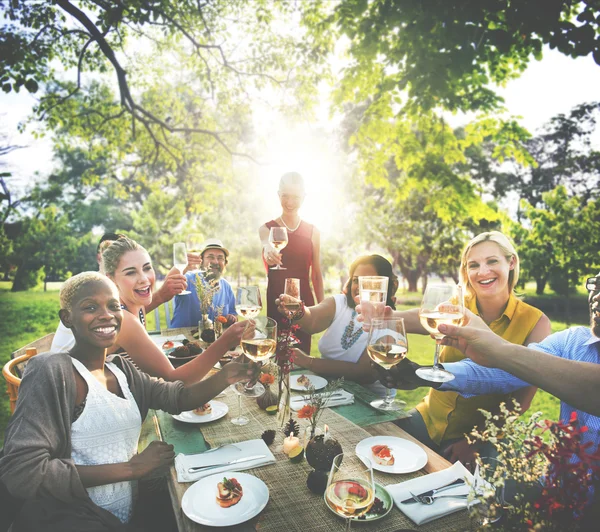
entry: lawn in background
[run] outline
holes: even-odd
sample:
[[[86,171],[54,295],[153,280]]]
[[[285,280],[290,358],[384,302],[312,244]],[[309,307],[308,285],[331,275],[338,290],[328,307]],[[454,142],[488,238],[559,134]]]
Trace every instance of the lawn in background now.
[[[17,349],[45,335],[55,331],[58,321],[59,300],[57,295],[61,283],[48,283],[48,291],[37,289],[31,291],[14,293],[10,292],[11,283],[0,281],[0,364],[4,365],[10,358],[10,354]],[[419,335],[409,335],[409,357],[415,362],[426,365],[433,362],[434,341],[428,337]],[[549,419],[557,419],[559,412],[559,401],[545,392],[538,391],[532,404],[531,411],[541,410]],[[9,403],[4,383],[1,388],[0,411],[0,442],[3,441],[5,426],[10,416]],[[411,391],[402,391],[397,395],[407,402],[409,407],[416,405],[427,392],[426,387]],[[421,298],[420,294],[399,294],[399,309],[413,308],[419,304]],[[585,295],[580,293],[573,297],[573,304],[578,310],[578,317],[582,314],[585,303]],[[564,298],[548,295],[543,298],[551,303],[552,308],[559,308]],[[318,356],[318,341],[322,334],[318,334],[313,337],[311,355]],[[555,332],[566,328],[566,322],[553,319],[552,323]],[[153,330],[155,326],[153,312],[148,317],[148,330]],[[527,285],[524,294],[526,298],[533,296],[532,286]],[[161,307],[161,326],[165,327],[164,311]],[[548,311],[549,317],[553,318],[552,312]],[[587,326],[587,321],[578,323]]]

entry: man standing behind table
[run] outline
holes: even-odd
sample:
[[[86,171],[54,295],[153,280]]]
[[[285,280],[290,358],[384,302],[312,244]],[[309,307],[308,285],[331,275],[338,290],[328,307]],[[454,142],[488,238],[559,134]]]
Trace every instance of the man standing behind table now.
[[[219,239],[213,238],[207,240],[203,245],[198,257],[191,253],[188,254],[188,270],[185,275],[187,280],[187,288],[191,293],[187,295],[176,296],[174,300],[174,311],[171,326],[175,328],[197,326],[202,317],[196,286],[198,279],[199,270],[203,270],[205,274],[218,281],[219,288],[215,293],[208,313],[210,319],[214,321],[216,307],[222,307],[221,314],[227,318],[227,325],[237,322],[237,314],[235,308],[235,297],[229,282],[222,277],[228,261],[229,252]]]

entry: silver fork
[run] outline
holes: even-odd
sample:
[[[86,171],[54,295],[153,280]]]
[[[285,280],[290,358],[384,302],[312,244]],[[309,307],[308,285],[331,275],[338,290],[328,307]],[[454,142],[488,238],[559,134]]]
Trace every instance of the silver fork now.
[[[212,448],[208,450],[203,452],[202,454],[207,454],[216,451],[225,447],[233,447],[237,449],[238,451],[242,451],[241,450],[237,445],[233,444],[224,444]]]
[[[469,494],[445,495],[430,496],[424,495],[416,495],[409,491],[412,497],[420,503],[426,505],[432,505],[436,499],[441,498],[453,498],[460,499],[467,498]]]

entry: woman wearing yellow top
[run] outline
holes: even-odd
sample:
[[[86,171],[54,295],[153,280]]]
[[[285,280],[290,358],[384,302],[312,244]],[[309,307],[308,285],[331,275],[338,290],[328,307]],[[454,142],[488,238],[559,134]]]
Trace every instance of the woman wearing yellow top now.
[[[480,234],[469,242],[462,253],[459,276],[465,291],[465,305],[484,320],[494,332],[512,343],[524,345],[542,340],[551,333],[550,320],[539,310],[518,299],[513,292],[519,278],[519,258],[514,246],[504,234],[494,231]],[[433,449],[444,454],[451,461],[459,460],[464,464],[471,463],[476,448],[468,445],[465,436],[484,419],[478,409],[495,411],[501,402],[512,405],[511,397],[518,401],[523,412],[528,409],[537,389],[530,386],[510,395],[494,394],[465,398],[454,392],[441,392],[432,388],[424,399],[411,411],[412,417],[397,422],[402,428]],[[429,334],[420,324],[417,309],[400,311],[393,314],[404,317],[407,333]],[[440,363],[460,361],[464,356],[454,348],[444,347],[440,356]]]

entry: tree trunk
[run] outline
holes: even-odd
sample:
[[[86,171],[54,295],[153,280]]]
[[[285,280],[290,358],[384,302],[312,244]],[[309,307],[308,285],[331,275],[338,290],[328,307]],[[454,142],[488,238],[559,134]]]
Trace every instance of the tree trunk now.
[[[418,290],[417,285],[420,274],[418,270],[407,270],[406,273],[402,272],[408,284],[408,292],[417,292]]]
[[[17,267],[17,269],[11,290],[13,292],[24,291],[28,290],[29,286],[28,285],[29,277],[26,270],[23,266]]]
[[[545,277],[537,277],[535,278],[536,282],[536,294],[539,295],[543,295],[544,293],[547,282],[547,277],[543,276]]]

